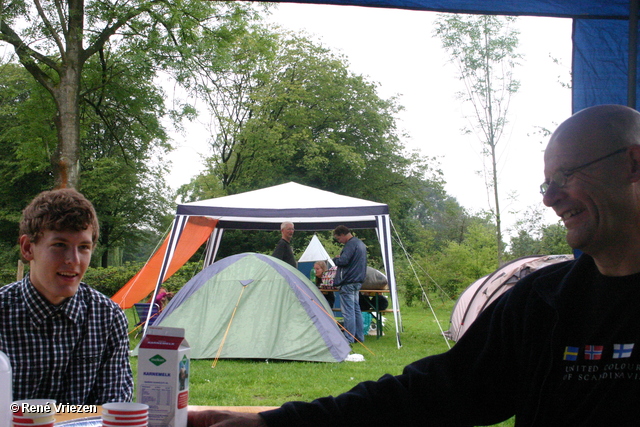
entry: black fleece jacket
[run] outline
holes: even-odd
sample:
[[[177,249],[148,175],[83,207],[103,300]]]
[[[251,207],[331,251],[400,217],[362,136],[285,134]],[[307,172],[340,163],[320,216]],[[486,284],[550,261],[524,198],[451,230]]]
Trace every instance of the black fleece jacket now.
[[[270,427],[281,426],[347,427],[362,426],[474,426],[495,424],[516,415],[516,426],[594,425],[638,425],[640,421],[640,372],[635,380],[610,382],[605,374],[591,377],[608,387],[604,393],[597,383],[586,378],[581,383],[569,383],[571,392],[579,391],[596,404],[564,408],[562,396],[564,380],[557,372],[567,369],[590,369],[582,345],[595,343],[575,343],[580,349],[577,362],[565,361],[568,341],[564,335],[557,333],[564,311],[576,312],[573,302],[599,274],[591,257],[583,255],[577,260],[550,266],[528,275],[484,311],[455,346],[448,352],[419,360],[407,366],[400,376],[385,375],[377,381],[362,382],[342,395],[318,399],[310,403],[290,402],[278,409],[260,413]],[[616,365],[619,370],[640,370],[640,358],[633,355],[624,361],[628,365]],[[625,339],[629,343],[640,342],[640,328],[632,324]],[[607,360],[596,361],[602,371],[613,365],[612,352],[607,349],[605,353]],[[635,283],[634,288],[640,288],[640,275],[629,276]]]

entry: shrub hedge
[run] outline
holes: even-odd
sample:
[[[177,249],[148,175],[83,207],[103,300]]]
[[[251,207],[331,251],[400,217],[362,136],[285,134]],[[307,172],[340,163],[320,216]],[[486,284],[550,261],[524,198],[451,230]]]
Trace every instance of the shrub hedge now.
[[[109,297],[111,297],[131,279],[142,267],[145,263],[126,263],[125,265],[116,267],[98,268],[89,267],[86,272],[83,279],[85,283]],[[200,270],[199,263],[187,263],[171,277],[166,281],[164,285],[169,291],[176,292],[195,274]],[[0,268],[0,287],[7,284],[15,282],[17,275],[17,268]],[[28,270],[28,264],[25,267],[25,274]]]
[[[102,268],[89,268],[86,273],[84,279],[86,283],[109,297],[113,296],[124,285],[143,267],[144,263],[128,263],[122,266]],[[172,292],[176,292],[181,289],[184,284],[200,270],[199,263],[187,263],[166,281],[163,286],[168,290]]]

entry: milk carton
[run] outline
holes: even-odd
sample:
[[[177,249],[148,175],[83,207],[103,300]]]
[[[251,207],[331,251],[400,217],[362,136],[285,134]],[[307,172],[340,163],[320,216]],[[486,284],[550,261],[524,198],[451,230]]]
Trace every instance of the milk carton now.
[[[12,404],[12,371],[10,361],[7,355],[0,350],[0,426],[10,426],[12,421],[11,402]]]
[[[184,336],[184,328],[157,327],[150,326],[139,347],[136,402],[149,405],[149,427],[187,427],[187,415],[190,363],[189,358],[190,348]]]

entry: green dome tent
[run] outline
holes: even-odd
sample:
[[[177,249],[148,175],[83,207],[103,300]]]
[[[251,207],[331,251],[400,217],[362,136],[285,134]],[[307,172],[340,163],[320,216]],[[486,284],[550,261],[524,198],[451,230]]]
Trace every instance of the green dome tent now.
[[[222,259],[205,268],[184,285],[158,317],[154,325],[185,328],[185,336],[191,347],[191,357],[196,359],[219,358],[249,358],[333,362],[342,362],[350,352],[350,347],[336,323],[325,299],[315,286],[296,269],[278,259],[263,254],[245,253]]]

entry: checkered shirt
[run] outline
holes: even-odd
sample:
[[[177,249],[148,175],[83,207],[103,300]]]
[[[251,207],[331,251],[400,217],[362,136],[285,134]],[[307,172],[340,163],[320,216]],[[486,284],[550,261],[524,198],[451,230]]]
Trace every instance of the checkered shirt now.
[[[128,357],[129,345],[126,316],[119,306],[99,292],[81,283],[76,294],[58,306],[51,305],[34,287],[27,274],[23,280],[0,288],[0,349],[10,357],[13,373],[13,400],[40,398],[55,399],[58,403],[81,404],[101,404],[112,401],[132,401],[133,379]]]

